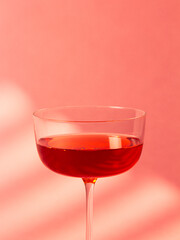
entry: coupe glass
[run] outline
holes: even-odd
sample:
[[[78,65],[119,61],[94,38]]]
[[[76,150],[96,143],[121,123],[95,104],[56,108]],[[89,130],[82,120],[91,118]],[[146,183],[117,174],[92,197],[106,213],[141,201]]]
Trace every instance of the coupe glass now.
[[[143,145],[143,141],[145,122],[145,112],[138,109],[113,106],[68,106],[43,109],[38,110],[33,114],[34,118],[34,125],[37,148],[40,157],[43,163],[51,170],[57,173],[72,177],[77,177],[82,179],[85,185],[86,193],[86,240],[91,240],[92,230],[93,196],[93,189],[97,178],[108,177],[122,173],[133,167],[140,157]]]

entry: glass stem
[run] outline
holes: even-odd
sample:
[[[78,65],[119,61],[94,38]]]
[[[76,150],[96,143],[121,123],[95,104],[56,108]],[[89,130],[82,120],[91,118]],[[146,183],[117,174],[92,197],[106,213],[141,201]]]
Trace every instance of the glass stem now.
[[[92,178],[94,179],[83,179],[84,183],[85,183],[86,197],[86,240],[92,240],[92,231],[93,215],[93,195],[94,187],[96,180],[96,179]]]

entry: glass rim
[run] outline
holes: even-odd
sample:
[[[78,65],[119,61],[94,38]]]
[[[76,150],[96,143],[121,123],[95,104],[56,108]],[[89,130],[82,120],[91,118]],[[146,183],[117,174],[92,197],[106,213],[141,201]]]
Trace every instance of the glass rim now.
[[[43,120],[49,121],[63,123],[61,122],[68,123],[103,123],[118,122],[132,120],[143,118],[147,117],[146,116],[146,112],[140,109],[132,107],[123,107],[117,106],[99,105],[69,105],[65,106],[60,106],[44,108],[40,108],[34,111],[32,116]],[[108,120],[63,120],[47,117],[40,116],[40,113],[50,110],[71,109],[69,108],[75,109],[82,108],[80,109],[87,108],[94,108],[99,109],[97,108],[106,109],[122,109],[133,110],[138,112],[142,114],[139,116],[132,117],[119,119],[113,120],[114,119]]]

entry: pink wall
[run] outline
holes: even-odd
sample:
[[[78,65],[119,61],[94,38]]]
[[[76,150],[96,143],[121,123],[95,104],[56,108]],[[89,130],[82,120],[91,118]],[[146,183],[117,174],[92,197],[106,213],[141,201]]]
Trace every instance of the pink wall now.
[[[27,1],[17,0],[0,0],[0,133],[1,137],[0,164],[0,240],[29,240],[84,239],[85,219],[84,210],[84,187],[80,180],[63,177],[52,173],[41,164],[36,152],[32,127],[32,113],[35,108],[62,105],[84,105],[88,104],[129,106],[141,108],[148,111],[144,151],[140,162],[130,171],[120,176],[101,180],[97,182],[95,194],[94,239],[151,240],[178,240],[180,236],[180,184],[179,137],[180,133],[179,116],[180,69],[179,64],[180,60],[180,5],[178,0],[126,1],[93,0],[89,1],[79,0],[58,1],[36,0]]]

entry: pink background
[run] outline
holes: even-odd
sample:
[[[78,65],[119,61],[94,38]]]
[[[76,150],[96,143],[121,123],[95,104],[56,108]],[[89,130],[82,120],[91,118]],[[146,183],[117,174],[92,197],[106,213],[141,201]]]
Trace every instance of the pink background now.
[[[33,0],[29,1],[17,0],[0,0],[0,140],[0,240],[68,240],[85,239],[85,193],[83,184],[81,180],[66,177],[55,174],[46,169],[40,161],[36,151],[32,126],[32,113],[36,108],[63,105],[117,105],[141,108],[147,111],[147,119],[145,144],[141,160],[132,170],[119,176],[100,180],[96,183],[94,201],[94,240],[110,239],[117,240],[180,240],[180,162],[179,158],[180,140],[179,108],[180,102],[179,94],[180,90],[180,4],[178,0],[157,0],[147,1],[139,0],[119,1],[102,0],[96,1],[74,0],[43,0]]]

